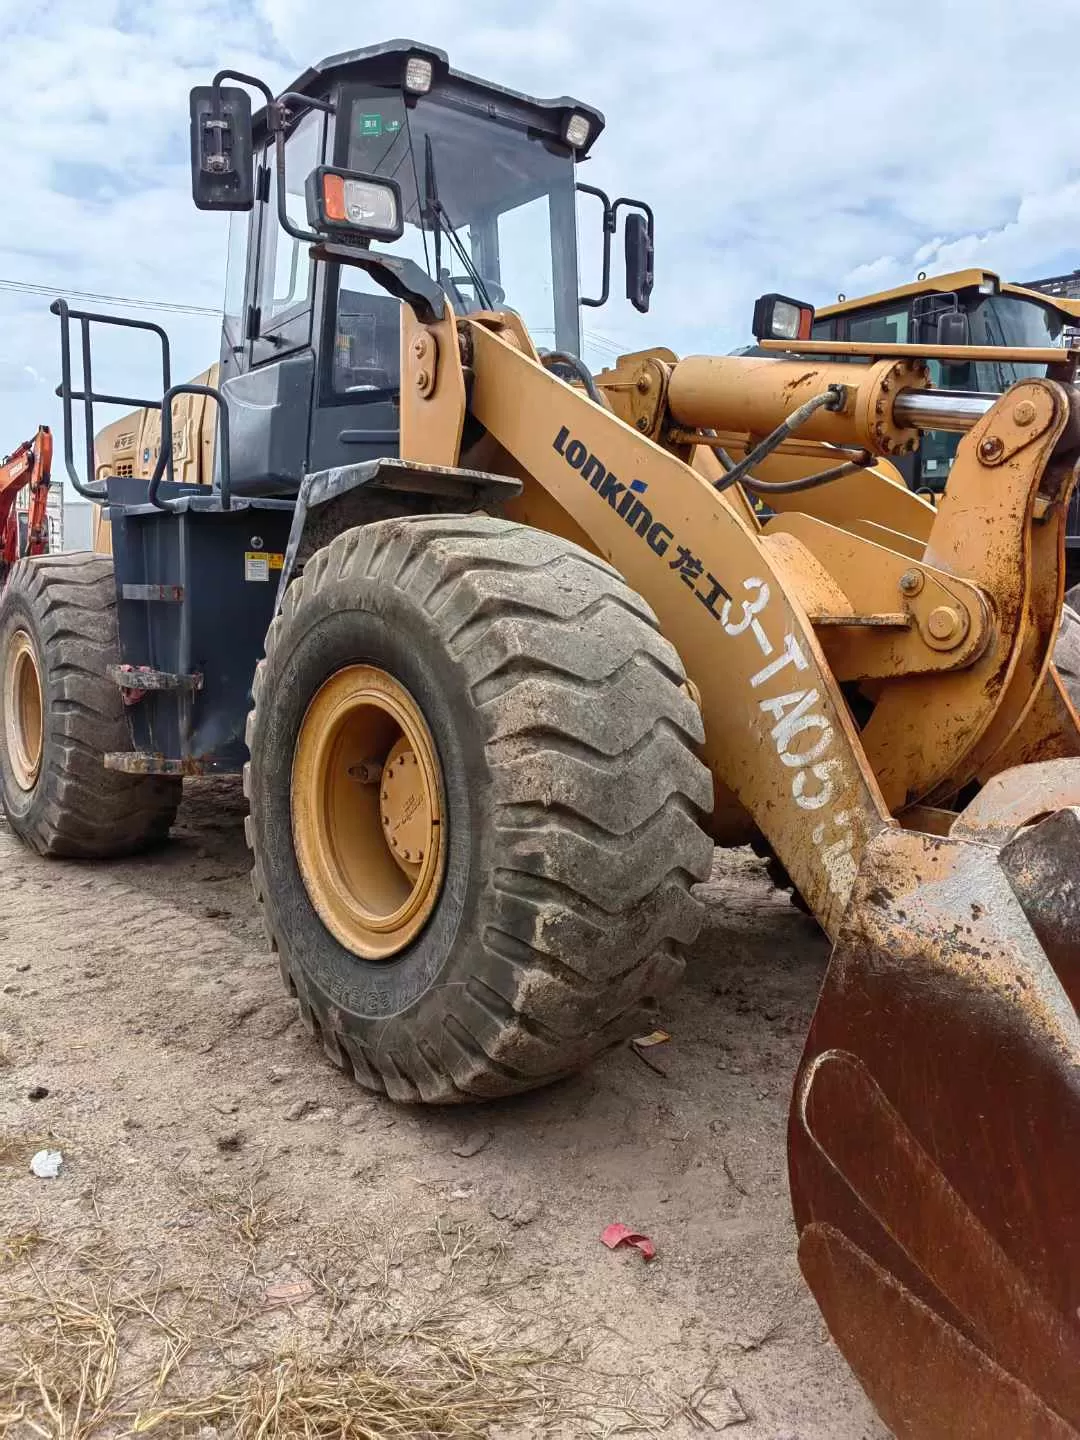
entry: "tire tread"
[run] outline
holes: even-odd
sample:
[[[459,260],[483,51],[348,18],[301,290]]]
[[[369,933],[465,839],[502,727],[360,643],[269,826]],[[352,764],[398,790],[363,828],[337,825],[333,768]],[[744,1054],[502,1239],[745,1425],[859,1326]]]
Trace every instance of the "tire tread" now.
[[[345,1029],[340,1012],[320,1004],[318,986],[307,984],[303,956],[289,954],[285,936],[277,935],[283,974],[331,1057],[367,1085],[400,1100],[451,1103],[513,1093],[557,1079],[652,1023],[653,1007],[683,972],[677,945],[694,939],[702,910],[690,888],[709,874],[713,845],[700,826],[712,800],[711,778],[693,749],[704,739],[700,713],[684,686],[684,668],[648,606],[609,565],[560,537],[489,517],[419,517],[381,522],[340,535],[308,561],[268,634],[265,660],[255,678],[247,741],[252,749],[274,698],[270,680],[281,641],[322,587],[361,574],[404,592],[429,616],[436,638],[463,673],[463,691],[486,726],[491,828],[499,834],[502,860],[489,877],[488,919],[474,938],[474,976],[448,992],[439,1024],[418,1034],[389,1020],[377,1045]],[[257,854],[252,881],[269,933],[276,931]],[[248,766],[245,785],[254,812],[259,803]]]
[[[16,603],[43,656],[47,733],[41,799],[25,816],[16,815],[5,799],[5,811],[14,831],[39,854],[82,859],[108,858],[134,853],[164,838],[173,823],[181,795],[181,782],[173,777],[134,776],[104,768],[105,753],[130,749],[130,738],[119,689],[107,678],[106,667],[119,660],[114,572],[112,556],[75,552],[21,560],[13,566],[5,586],[0,616]]]

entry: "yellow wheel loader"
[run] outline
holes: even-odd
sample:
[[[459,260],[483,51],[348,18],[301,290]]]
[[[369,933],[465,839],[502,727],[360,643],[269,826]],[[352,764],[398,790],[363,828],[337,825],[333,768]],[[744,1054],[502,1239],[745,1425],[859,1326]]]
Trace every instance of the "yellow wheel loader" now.
[[[1001,354],[1046,369],[996,397],[939,394],[926,366],[959,353],[866,345],[859,366],[815,358],[798,338],[753,358],[637,353],[596,378],[580,363],[574,171],[604,126],[599,112],[569,97],[540,101],[453,71],[442,51],[401,40],[323,61],[277,98],[254,77],[224,71],[191,95],[194,202],[235,212],[219,375],[175,386],[163,331],[159,449],[150,474],[95,474],[92,438],[81,475],[71,436],[76,401],[92,437],[95,402],[145,403],[95,391],[90,357],[94,317],[59,302],[67,474],[109,517],[113,555],[20,561],[0,600],[0,789],[11,827],[44,854],[106,854],[161,834],[183,776],[243,769],[256,896],[285,981],[330,1057],[363,1084],[405,1102],[451,1103],[537,1087],[632,1034],[680,972],[714,845],[767,845],[835,945],[791,1099],[790,1178],[802,1269],[838,1345],[897,1436],[1080,1436],[1080,723],[1051,661],[1062,600],[1064,520],[1080,457],[1080,400],[1073,352],[1030,347]],[[947,419],[963,431],[946,496],[933,511],[873,463],[906,454]],[[646,204],[602,196],[605,259],[622,220],[627,300],[645,310],[652,286],[653,218]],[[172,421],[178,396],[216,413],[214,473],[175,478],[186,448]],[[796,444],[822,463],[788,481],[765,475],[780,446]],[[754,437],[737,462],[718,439],[730,432]],[[34,736],[20,728],[35,699],[44,719]]]
[[[929,364],[932,382],[936,387],[999,394],[1017,381],[1042,372],[1040,368],[1008,360],[999,351],[1010,346],[1056,346],[1072,342],[1080,325],[1080,300],[1069,277],[1018,285],[1004,281],[993,270],[970,269],[933,276],[921,275],[915,282],[855,298],[840,296],[835,303],[816,309],[810,338],[846,342],[940,343],[977,347],[982,353],[976,358]],[[898,464],[910,487],[930,497],[944,490],[960,437],[956,431],[925,432],[916,451]],[[1074,607],[1080,603],[1080,492],[1073,497],[1066,532],[1066,590]]]
[[[1080,300],[1058,292],[1076,287],[1070,276],[1023,286],[1005,283],[992,271],[974,269],[930,277],[921,274],[917,282],[855,299],[840,296],[836,304],[817,309],[782,296],[763,296],[754,322],[755,340],[776,338],[760,328],[763,302],[782,302],[767,307],[767,317],[786,337],[838,342],[829,346],[830,356],[853,364],[866,363],[867,355],[849,352],[877,344],[910,344],[922,356],[930,345],[964,346],[964,358],[927,360],[931,382],[937,389],[994,396],[1022,379],[1046,374],[1046,366],[1009,358],[1009,347],[1061,346],[1075,335],[1080,313]],[[911,506],[906,527],[923,539],[928,533],[936,498],[944,489],[968,418],[960,414],[943,418],[940,431],[921,431],[915,450],[873,463],[878,474],[903,482],[925,502],[921,511]],[[1074,492],[1066,518],[1065,549],[1065,599],[1054,661],[1074,705],[1080,704],[1080,491]],[[793,479],[822,467],[821,447],[790,439],[765,458],[758,473],[765,479]],[[754,442],[747,433],[719,436],[719,449],[740,458]],[[766,353],[757,345],[735,352],[747,355]],[[755,501],[760,514],[769,510],[760,497]]]

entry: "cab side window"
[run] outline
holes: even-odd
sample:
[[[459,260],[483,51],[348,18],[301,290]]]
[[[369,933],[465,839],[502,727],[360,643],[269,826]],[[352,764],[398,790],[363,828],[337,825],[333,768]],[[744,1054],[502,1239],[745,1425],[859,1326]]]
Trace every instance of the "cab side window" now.
[[[910,314],[908,308],[885,307],[849,318],[847,339],[852,342],[865,343],[908,343],[910,334]]]
[[[232,212],[229,217],[229,225],[226,278],[223,311],[222,346],[221,360],[230,370],[237,365],[237,357],[243,354],[246,338],[246,287],[249,240],[254,212]]]
[[[313,268],[309,243],[290,236],[277,222],[276,179],[271,177],[271,195],[263,207],[259,286],[260,334],[272,332],[309,304]],[[305,194],[306,177],[322,160],[325,117],[323,112],[311,110],[294,129],[285,142],[286,215],[298,228],[307,229]],[[273,153],[271,149],[267,154],[267,164],[273,165]]]

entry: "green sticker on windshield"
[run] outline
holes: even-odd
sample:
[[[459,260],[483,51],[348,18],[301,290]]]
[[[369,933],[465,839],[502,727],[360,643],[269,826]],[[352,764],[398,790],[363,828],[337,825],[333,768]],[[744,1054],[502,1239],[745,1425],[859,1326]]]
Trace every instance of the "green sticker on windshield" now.
[[[364,137],[377,138],[382,135],[383,127],[383,120],[381,114],[361,114],[358,118],[359,133]]]
[[[396,119],[386,121],[385,127],[386,133],[394,133],[400,130],[401,125],[401,121]]]

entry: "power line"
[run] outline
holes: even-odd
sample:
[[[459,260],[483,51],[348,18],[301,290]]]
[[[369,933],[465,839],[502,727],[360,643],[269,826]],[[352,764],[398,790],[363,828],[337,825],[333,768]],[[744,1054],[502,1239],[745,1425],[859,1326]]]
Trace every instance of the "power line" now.
[[[37,295],[47,298],[62,298],[83,302],[103,303],[126,308],[206,316],[218,319],[221,315],[221,309],[175,302],[161,302],[53,287],[20,281],[0,279],[0,291]],[[626,347],[597,332],[587,330],[583,332],[585,340],[616,358],[625,352]]]
[[[598,332],[587,330],[583,330],[583,338],[590,342],[596,347],[609,353],[612,357],[617,358],[628,352],[628,346],[614,341]]]
[[[48,298],[62,298],[84,302],[105,303],[125,308],[155,310],[164,312],[200,315],[220,318],[221,309],[170,302],[160,302],[39,285],[28,282],[0,279],[0,291],[38,295]]]

